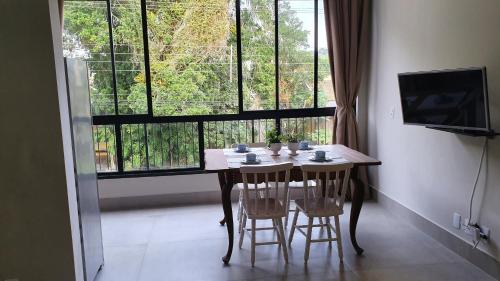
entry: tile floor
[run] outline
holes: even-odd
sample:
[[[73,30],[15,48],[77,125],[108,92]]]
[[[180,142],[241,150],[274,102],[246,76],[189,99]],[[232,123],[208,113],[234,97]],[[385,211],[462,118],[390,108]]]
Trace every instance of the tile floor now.
[[[494,279],[412,226],[400,220],[374,202],[367,202],[364,207],[358,226],[358,241],[365,250],[363,257],[355,254],[348,238],[349,205],[344,206],[347,212],[341,219],[344,251],[344,264],[339,263],[336,246],[329,250],[326,243],[312,244],[308,267],[304,266],[303,259],[305,239],[300,233],[296,233],[289,253],[290,263],[286,266],[277,246],[258,246],[256,252],[256,265],[253,269],[250,264],[250,240],[245,238],[242,250],[238,249],[237,239],[230,266],[224,266],[220,259],[226,250],[226,229],[217,223],[223,213],[220,205],[207,205],[110,212],[103,213],[102,218],[105,264],[96,281],[147,281],[248,280],[268,281],[273,280],[396,280],[400,281],[427,280],[452,280],[456,281],[469,280],[478,281]],[[276,234],[270,232],[259,235],[257,239],[272,239]],[[327,235],[317,230],[315,235]]]

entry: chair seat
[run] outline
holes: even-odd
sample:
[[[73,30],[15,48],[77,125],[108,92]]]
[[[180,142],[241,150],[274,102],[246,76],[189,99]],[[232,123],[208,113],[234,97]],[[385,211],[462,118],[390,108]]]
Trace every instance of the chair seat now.
[[[244,190],[244,184],[242,183],[239,183],[235,184],[235,187],[239,189],[240,190]],[[256,185],[258,190],[263,189],[265,189],[265,183],[261,183]],[[248,186],[249,190],[253,190],[255,189],[255,185],[252,183],[251,185],[249,182]],[[284,183],[280,182],[278,184],[279,188],[280,188],[284,187]],[[270,183],[269,184],[270,187],[274,187],[274,182]]]
[[[304,188],[304,186],[303,181],[293,181],[289,182],[289,188],[291,189],[295,189]],[[316,182],[313,180],[308,180],[308,187],[314,187],[316,186]]]
[[[307,211],[305,208],[305,199],[298,199],[294,201],[296,205],[306,216],[311,217],[327,217],[341,215],[343,214],[343,209],[339,208],[339,206],[335,203],[333,199],[327,199],[327,202],[325,206],[325,198],[317,198],[315,199],[308,199],[307,204]]]
[[[247,204],[244,203],[243,207],[249,219],[264,219],[277,218],[281,218],[285,216],[285,209],[281,201],[269,197],[268,202],[268,208],[266,209],[266,199],[249,199]],[[255,209],[255,201],[257,201],[257,206]]]

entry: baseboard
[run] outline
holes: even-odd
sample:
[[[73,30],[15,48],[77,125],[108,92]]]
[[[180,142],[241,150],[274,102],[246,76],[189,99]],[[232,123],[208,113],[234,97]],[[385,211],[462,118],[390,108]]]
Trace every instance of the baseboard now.
[[[373,199],[383,207],[391,211],[391,213],[395,214],[416,227],[442,244],[446,247],[467,260],[481,269],[496,279],[500,281],[500,262],[491,256],[479,250],[471,248],[471,245],[439,226],[430,221],[385,195],[377,190],[372,188]]]
[[[149,208],[168,207],[201,204],[208,204],[221,203],[221,195],[220,191],[209,191],[205,192],[197,192],[177,194],[150,195],[146,196],[123,197],[111,198],[100,198],[100,206],[102,211],[107,211],[131,209],[140,209]],[[237,202],[238,196],[237,191],[233,190],[231,197],[232,197],[232,202]]]

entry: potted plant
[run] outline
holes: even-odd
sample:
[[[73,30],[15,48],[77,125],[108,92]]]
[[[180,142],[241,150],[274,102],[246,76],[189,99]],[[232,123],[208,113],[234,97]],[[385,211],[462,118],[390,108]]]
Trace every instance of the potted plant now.
[[[279,155],[279,151],[281,150],[282,146],[282,137],[276,129],[272,129],[272,130],[266,132],[266,141],[268,146],[273,153],[272,155],[275,156]]]
[[[295,131],[291,131],[286,137],[287,144],[290,151],[291,152],[290,155],[297,155],[297,150],[299,149],[299,145],[298,136]]]

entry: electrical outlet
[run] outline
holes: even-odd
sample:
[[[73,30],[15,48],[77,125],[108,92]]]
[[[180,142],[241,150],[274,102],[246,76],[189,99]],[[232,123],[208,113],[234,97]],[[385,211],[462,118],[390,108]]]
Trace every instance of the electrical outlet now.
[[[491,232],[490,228],[485,226],[480,226],[481,234],[481,238],[487,240],[489,240],[490,236],[490,232]]]
[[[453,220],[452,224],[454,228],[459,229],[460,229],[461,221],[461,215],[459,213],[455,212],[453,215]]]

